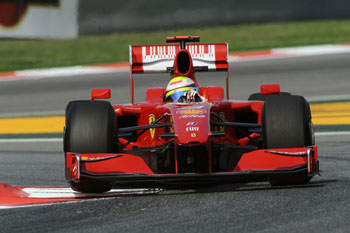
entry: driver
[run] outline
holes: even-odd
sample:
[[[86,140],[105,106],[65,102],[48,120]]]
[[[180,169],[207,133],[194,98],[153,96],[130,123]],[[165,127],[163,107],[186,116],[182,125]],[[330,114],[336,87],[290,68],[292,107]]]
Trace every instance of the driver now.
[[[172,78],[167,86],[165,96],[165,101],[168,102],[180,102],[184,103],[189,102],[199,102],[206,101],[204,100],[206,99],[199,95],[198,90],[199,92],[199,89],[196,83],[191,79],[187,77],[183,76],[180,76]]]

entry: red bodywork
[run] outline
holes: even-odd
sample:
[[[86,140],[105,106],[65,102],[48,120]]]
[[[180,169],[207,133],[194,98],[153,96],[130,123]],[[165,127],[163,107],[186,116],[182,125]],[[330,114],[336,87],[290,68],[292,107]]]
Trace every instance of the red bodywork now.
[[[228,93],[228,84],[226,90],[227,98],[224,100],[224,89],[220,87],[200,87],[199,94],[208,100],[204,102],[180,103],[170,103],[164,102],[165,88],[151,88],[146,91],[145,103],[134,103],[133,90],[133,73],[169,72],[172,77],[180,75],[190,77],[195,81],[195,71],[228,71],[227,53],[227,44],[221,44],[191,44],[182,49],[178,44],[164,45],[130,46],[131,80],[131,104],[113,105],[115,112],[115,126],[116,140],[119,149],[115,153],[101,154],[88,154],[66,153],[66,177],[68,181],[78,182],[82,177],[99,180],[130,181],[194,181],[209,182],[255,180],[266,180],[277,174],[288,173],[307,173],[310,177],[318,173],[317,146],[301,148],[263,149],[259,143],[261,139],[261,113],[264,101],[230,101]],[[279,94],[279,84],[261,86],[261,94]],[[92,100],[99,98],[110,98],[109,90],[92,90]],[[189,63],[186,70],[178,66],[184,63],[180,61],[181,54],[188,55]],[[237,123],[235,126],[215,124],[220,121]],[[153,123],[154,129],[149,125]],[[236,129],[243,126],[240,130]]]

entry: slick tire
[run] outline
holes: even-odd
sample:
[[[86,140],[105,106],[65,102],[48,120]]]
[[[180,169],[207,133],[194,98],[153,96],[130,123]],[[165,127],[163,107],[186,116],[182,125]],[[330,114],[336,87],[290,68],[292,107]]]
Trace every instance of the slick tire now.
[[[64,148],[64,152],[89,153],[108,153],[113,151],[113,137],[114,117],[115,113],[110,103],[105,101],[97,101],[93,102],[87,101],[72,101],[67,105],[66,112],[66,122]]]
[[[302,96],[286,95],[279,96],[268,96],[265,101],[262,111],[262,126],[263,130],[262,134],[263,138],[263,147],[267,149],[280,148],[296,148],[308,146],[314,144],[313,130],[312,128],[310,108],[308,103]],[[305,173],[289,174],[281,174],[270,177],[270,181],[271,185],[295,185],[306,184],[311,180],[306,171]]]
[[[115,113],[110,103],[105,101],[97,101],[93,102],[89,101],[71,101],[66,108],[66,125],[64,135],[64,152],[87,153],[109,153],[115,150],[114,138],[113,134]],[[76,191],[88,193],[95,193],[106,192],[112,188],[113,183],[109,182],[98,182],[82,178],[79,183],[70,182],[72,189]]]

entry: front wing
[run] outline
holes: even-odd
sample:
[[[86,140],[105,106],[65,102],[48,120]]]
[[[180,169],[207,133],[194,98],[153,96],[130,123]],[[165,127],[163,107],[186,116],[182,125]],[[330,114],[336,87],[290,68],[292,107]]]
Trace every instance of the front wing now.
[[[155,173],[150,169],[142,158],[136,155],[122,153],[110,154],[88,154],[66,153],[66,179],[69,181],[78,182],[83,178],[94,180],[124,182],[186,182],[236,182],[266,180],[273,176],[281,174],[288,174],[292,175],[305,174],[309,176],[313,176],[319,173],[319,169],[316,146],[309,146],[311,147],[299,148],[269,149],[261,149],[245,153],[232,171],[226,172],[192,173],[179,173],[161,174]]]

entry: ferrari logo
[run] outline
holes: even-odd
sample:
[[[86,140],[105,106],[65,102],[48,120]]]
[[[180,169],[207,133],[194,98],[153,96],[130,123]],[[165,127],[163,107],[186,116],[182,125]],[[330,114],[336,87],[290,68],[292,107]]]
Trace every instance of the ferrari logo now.
[[[152,114],[150,114],[149,117],[149,124],[153,123],[155,120],[155,116]],[[155,133],[155,128],[150,128],[150,134],[153,140]]]
[[[196,137],[196,133],[191,133],[191,137]]]

